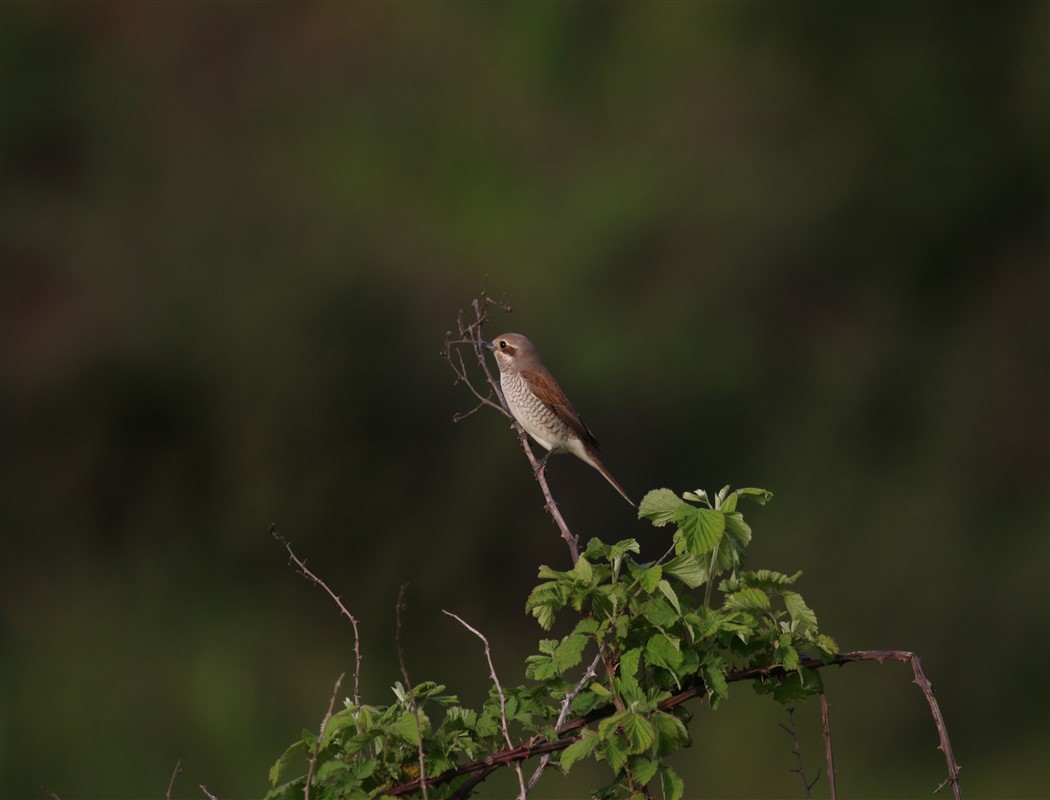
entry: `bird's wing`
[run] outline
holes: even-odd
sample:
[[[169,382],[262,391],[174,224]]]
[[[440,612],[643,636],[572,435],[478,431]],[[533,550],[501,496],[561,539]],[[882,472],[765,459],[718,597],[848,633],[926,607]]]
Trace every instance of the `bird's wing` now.
[[[598,442],[581,418],[558,384],[548,373],[529,370],[522,370],[519,374],[524,378],[533,394],[547,406],[583,441],[592,447],[598,449]]]

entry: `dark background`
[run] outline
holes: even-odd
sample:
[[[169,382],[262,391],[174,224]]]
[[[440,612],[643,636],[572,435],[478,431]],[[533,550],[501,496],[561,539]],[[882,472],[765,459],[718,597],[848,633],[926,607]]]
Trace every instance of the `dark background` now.
[[[480,643],[439,612],[447,607],[489,635],[503,683],[516,684],[541,632],[522,610],[540,562],[563,568],[568,558],[506,421],[489,411],[452,423],[473,401],[437,355],[457,312],[486,283],[516,308],[488,332],[526,332],[605,446],[605,461],[629,491],[751,485],[772,489],[775,502],[748,514],[756,533],[748,566],[805,571],[799,587],[841,647],[915,649],[938,690],[969,797],[1048,796],[1048,547],[1048,9],[1047,3],[420,4],[16,3],[0,7],[2,58],[2,725],[0,791],[5,798],[160,798],[178,758],[177,797],[201,797],[200,783],[225,800],[263,795],[268,767],[304,727],[318,727],[336,677],[353,666],[351,629],[327,598],[296,575],[266,529],[274,521],[361,620],[365,698],[385,704],[397,678],[393,603],[408,581],[403,643],[412,680],[436,679],[475,704],[488,678]],[[826,675],[842,797],[925,797],[945,776],[930,715],[906,665],[854,665]],[[690,797],[802,797],[780,708],[739,685],[717,712],[695,704],[694,746],[676,758]],[[548,473],[567,519],[582,539],[639,537],[648,556],[663,552],[668,533],[640,522],[595,472],[564,457]],[[568,780],[550,770],[536,798],[578,797],[607,780],[605,766],[580,766]],[[816,702],[797,714],[808,771],[823,767]],[[511,795],[511,776],[495,776],[482,796]]]

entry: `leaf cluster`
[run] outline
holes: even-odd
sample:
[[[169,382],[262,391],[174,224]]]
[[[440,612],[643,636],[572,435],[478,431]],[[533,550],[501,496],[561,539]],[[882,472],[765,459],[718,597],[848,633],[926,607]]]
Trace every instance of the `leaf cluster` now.
[[[609,764],[613,780],[594,795],[600,798],[647,798],[658,788],[664,799],[681,800],[684,782],[665,761],[670,754],[690,744],[688,711],[675,697],[703,695],[714,709],[729,697],[729,671],[758,667],[766,677],[752,685],[783,703],[796,703],[820,691],[820,674],[801,665],[809,655],[828,662],[838,652],[834,640],[818,631],[817,617],[794,587],[801,573],[741,569],[753,533],[738,506],[743,499],[763,503],[772,497],[766,490],[724,488],[712,498],[700,490],[679,496],[666,488],[649,492],[639,507],[639,516],[659,527],[674,525],[670,548],[662,560],[639,562],[640,546],[633,538],[610,544],[592,538],[572,569],[562,572],[543,565],[525,607],[545,631],[552,631],[559,614],[572,610],[576,624],[563,637],[543,639],[524,667],[529,683],[504,690],[502,710],[514,741],[569,741],[557,761],[565,772],[587,757]],[[331,718],[320,741],[307,731],[271,769],[271,799],[301,797],[306,776],[279,783],[293,759],[315,757],[311,796],[322,798],[375,798],[419,776],[419,746],[422,742],[428,778],[504,750],[500,700],[494,688],[481,710],[466,709],[434,682],[407,689],[395,684],[395,702],[385,706],[349,706]],[[450,796],[464,778],[429,788],[432,799]],[[556,727],[562,712],[574,721]]]

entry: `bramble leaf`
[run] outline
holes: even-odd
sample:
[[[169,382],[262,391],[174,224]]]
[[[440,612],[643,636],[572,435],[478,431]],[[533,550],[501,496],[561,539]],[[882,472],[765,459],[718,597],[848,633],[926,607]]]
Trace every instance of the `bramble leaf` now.
[[[686,503],[668,488],[649,491],[643,498],[639,505],[638,512],[638,519],[648,519],[656,527],[662,527],[673,520],[674,512]]]

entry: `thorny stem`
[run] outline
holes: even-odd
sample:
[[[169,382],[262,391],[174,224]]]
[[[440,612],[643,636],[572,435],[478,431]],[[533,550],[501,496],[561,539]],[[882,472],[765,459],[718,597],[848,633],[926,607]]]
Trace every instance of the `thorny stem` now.
[[[316,585],[320,586],[334,600],[342,615],[350,620],[354,634],[355,669],[354,676],[354,690],[353,701],[355,705],[361,705],[359,685],[361,666],[361,655],[358,623],[355,617],[347,610],[340,597],[333,592],[326,583],[307,568],[305,561],[299,559],[293,551],[289,542],[277,529],[276,525],[272,524],[270,528],[271,535],[278,541],[284,545],[290,557],[290,562],[294,564],[298,572],[305,578]]]
[[[499,767],[509,765],[534,757],[562,750],[580,738],[579,730],[614,713],[613,706],[606,706],[567,723],[560,730],[558,739],[549,742],[541,735],[536,735],[521,745],[460,766],[428,779],[431,785],[443,784],[463,775],[479,772],[488,773]],[[800,667],[813,669],[864,661],[902,660],[911,663],[917,674],[921,674],[921,667],[916,670],[917,655],[909,651],[891,650],[872,650],[843,653],[826,663],[816,658],[802,659]],[[942,743],[941,749],[948,763],[949,777],[945,782],[952,785],[955,800],[962,800],[958,779],[959,768],[952,754],[947,732],[928,681],[924,684],[917,681],[927,699]],[[694,683],[658,704],[658,710],[667,711],[693,699],[703,697],[707,689],[698,677]],[[783,667],[754,667],[730,672],[726,677],[727,683],[756,680],[785,675]],[[419,789],[421,781],[415,780],[386,790],[389,796],[401,796]],[[463,784],[454,796],[462,797]]]

